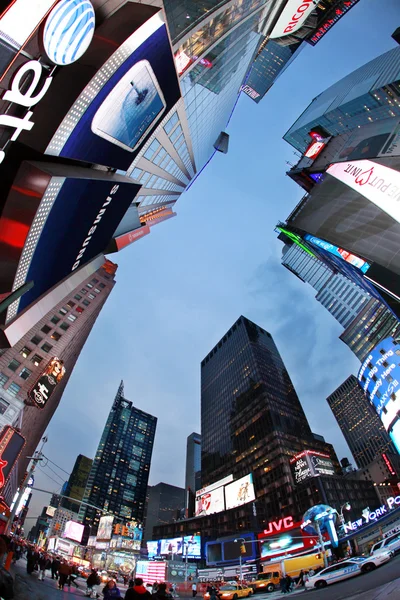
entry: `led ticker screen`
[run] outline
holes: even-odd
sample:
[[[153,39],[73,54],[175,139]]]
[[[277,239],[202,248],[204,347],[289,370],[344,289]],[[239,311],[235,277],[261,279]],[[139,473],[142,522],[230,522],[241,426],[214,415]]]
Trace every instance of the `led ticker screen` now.
[[[398,451],[400,451],[400,340],[389,337],[377,344],[364,361],[358,373],[358,380],[369,400],[374,407],[386,430],[395,444]]]
[[[349,263],[350,264],[359,269],[364,273],[367,272],[371,265],[359,257],[349,252],[315,236],[309,234],[304,235],[305,240],[309,242],[314,246],[319,247]]]
[[[252,474],[250,474],[238,480],[233,482],[225,487],[226,510],[228,510],[255,500],[255,495]]]
[[[320,11],[323,13],[327,13],[325,17],[316,32],[308,39],[306,41],[312,45],[315,46],[330,29],[360,0],[339,0],[334,3],[334,8],[329,11]]]

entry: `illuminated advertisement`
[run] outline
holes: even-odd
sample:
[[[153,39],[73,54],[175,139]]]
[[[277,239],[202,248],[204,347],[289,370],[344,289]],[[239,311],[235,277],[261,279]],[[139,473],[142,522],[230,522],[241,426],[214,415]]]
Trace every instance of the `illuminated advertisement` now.
[[[25,444],[25,438],[12,427],[10,426],[5,426],[0,435],[0,490],[4,487],[14,466],[18,459]]]
[[[182,554],[183,550],[183,541],[181,537],[177,538],[162,540],[160,540],[160,555],[164,555],[177,554],[177,555]]]
[[[95,547],[96,545],[96,536],[89,536],[87,546],[90,547]]]
[[[316,7],[314,0],[288,0],[285,7],[280,16],[270,36],[271,39],[278,38],[292,34],[304,25],[308,17]]]
[[[399,386],[400,378],[400,340],[390,337],[377,344],[364,361],[358,373],[358,380],[369,400],[374,407],[384,426],[394,443],[400,453],[400,390]]]
[[[159,555],[158,547],[159,545],[159,541],[147,541],[147,547],[148,557],[151,558],[152,558]]]
[[[46,515],[50,517],[54,517],[56,510],[56,508],[52,506],[48,506],[46,510]]]
[[[240,555],[243,561],[251,561],[256,559],[258,544],[255,540],[255,536],[254,533],[245,533],[241,532],[240,537],[244,539],[245,543],[244,545],[245,551],[243,554],[241,550],[241,543],[235,540],[237,536],[232,536],[221,538],[216,541],[205,542],[205,555],[207,565],[215,565],[235,562],[236,564]]]
[[[112,536],[113,528],[114,516],[102,516],[99,521],[99,524],[97,534],[97,540],[110,540]]]
[[[398,222],[400,222],[400,209],[398,206],[398,200],[400,197],[400,172],[380,164],[367,160],[360,160],[350,162],[338,163],[331,165],[326,171],[331,175],[372,202]]]
[[[49,551],[49,552],[55,549],[56,538],[54,537],[49,537],[48,540],[47,551]]]
[[[65,526],[63,534],[62,534],[64,538],[67,538],[78,542],[79,543],[81,542],[84,531],[84,525],[74,521],[68,521]]]
[[[238,480],[233,482],[225,487],[226,510],[228,510],[255,500],[255,494],[252,474],[250,474]]]
[[[166,569],[167,563],[164,561],[146,561],[138,560],[136,566],[136,577],[140,577],[146,583],[153,583],[157,581],[165,581],[166,577]]]
[[[281,554],[299,552],[314,546],[315,542],[313,538],[302,533],[300,528],[301,522],[293,522],[293,518],[289,517],[286,519],[291,519],[290,527],[281,526],[278,530],[268,534],[264,533],[259,535],[260,541],[260,555],[262,559],[270,559]]]
[[[150,233],[150,228],[147,224],[135,230],[116,237],[113,241],[115,245],[115,250],[113,251],[118,251]]]
[[[313,46],[315,46],[330,29],[360,0],[337,0],[334,4],[332,11],[326,10],[325,6],[321,7],[321,12],[323,16],[323,20],[321,24],[318,18],[319,26],[316,32],[309,38],[305,40]],[[319,14],[319,10],[317,7],[317,11]]]
[[[310,478],[325,475],[335,475],[335,468],[329,455],[317,451],[307,450],[298,454],[291,459],[290,462],[292,473],[295,484],[298,484]]]
[[[65,373],[65,369],[63,361],[56,357],[53,357],[47,366],[46,369],[29,391],[27,396],[37,408],[43,409],[46,405],[58,384],[62,379]]]
[[[337,163],[335,162],[351,161],[365,159],[373,159],[378,157],[395,156],[400,156],[400,121],[397,119],[389,118],[357,128],[351,132],[350,136],[337,152],[330,162]]]
[[[367,272],[371,265],[359,257],[349,252],[315,236],[309,234],[304,235],[304,240],[308,241],[313,245],[317,247],[321,248],[334,255],[344,260],[355,267],[359,269],[364,273]]]
[[[73,556],[74,545],[73,543],[68,541],[61,538],[57,538],[55,549],[58,552],[64,554],[68,556]]]
[[[193,535],[191,536],[185,536],[183,539],[184,548],[183,551],[184,556],[189,556],[187,557],[192,558],[201,559],[201,536],[197,535]]]
[[[195,506],[195,516],[202,516],[220,512],[225,510],[224,490],[223,486],[218,488],[202,494],[200,495],[196,495]]]
[[[0,221],[0,253],[7,258],[6,265],[0,272],[0,293],[6,293],[30,280],[34,281],[34,287],[8,308],[7,321],[28,306],[60,281],[104,251],[116,228],[140,187],[127,177],[107,173],[70,166],[23,162],[17,173],[7,197]]]
[[[95,36],[82,62],[78,61],[73,65],[80,77],[72,81],[67,69],[62,69],[55,79],[47,98],[62,90],[65,105],[69,102],[60,123],[60,111],[54,116],[45,115],[43,103],[35,111],[36,127],[51,130],[44,120],[50,118],[54,123],[53,135],[34,140],[27,134],[21,138],[49,155],[66,157],[126,170],[164,116],[174,107],[180,97],[180,90],[165,22],[161,10],[146,20],[134,31],[127,35],[129,22],[136,23],[143,8],[127,3],[97,28]],[[86,77],[86,85],[82,91],[82,81]],[[105,45],[103,39],[109,39],[110,43]]]

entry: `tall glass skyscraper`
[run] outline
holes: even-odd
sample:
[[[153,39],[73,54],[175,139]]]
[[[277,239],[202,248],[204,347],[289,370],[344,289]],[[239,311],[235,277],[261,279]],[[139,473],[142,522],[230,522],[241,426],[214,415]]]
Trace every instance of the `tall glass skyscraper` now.
[[[195,491],[201,488],[201,435],[194,432],[187,438],[185,484],[185,507],[189,514],[194,510]]]
[[[95,456],[83,499],[85,503],[98,507],[127,520],[134,519],[143,522],[147,487],[156,426],[157,418],[134,407],[131,401],[125,399],[123,382],[121,382],[108,418]],[[96,509],[82,504],[79,516],[82,523],[91,525],[96,531],[101,514]]]
[[[326,399],[337,421],[356,462],[358,468],[364,468],[383,453],[397,453],[395,448],[381,421],[362,390],[355,376],[351,375]]]

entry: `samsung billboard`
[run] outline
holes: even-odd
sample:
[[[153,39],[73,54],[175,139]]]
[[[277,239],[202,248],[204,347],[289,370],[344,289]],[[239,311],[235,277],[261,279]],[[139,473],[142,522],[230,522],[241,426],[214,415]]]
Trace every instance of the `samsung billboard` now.
[[[400,338],[396,339],[389,337],[377,344],[364,361],[358,373],[358,381],[378,415],[399,452],[400,452]]]

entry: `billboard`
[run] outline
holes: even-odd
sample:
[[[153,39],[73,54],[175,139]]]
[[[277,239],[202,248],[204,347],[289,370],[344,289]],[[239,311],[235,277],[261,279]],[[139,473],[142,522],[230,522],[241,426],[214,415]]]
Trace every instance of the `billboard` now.
[[[71,520],[66,523],[64,531],[62,535],[64,537],[75,541],[79,543],[81,542],[85,527],[83,524],[76,522]]]
[[[183,544],[183,540],[180,536],[179,538],[174,538],[170,539],[160,540],[160,555],[164,555],[175,554],[179,555],[182,554]]]
[[[99,521],[98,531],[96,536],[98,540],[110,540],[113,532],[113,528],[114,516],[102,516]]]
[[[317,247],[321,248],[347,262],[355,267],[359,269],[364,273],[367,272],[371,265],[367,262],[359,257],[349,252],[315,236],[309,235],[311,234],[306,234],[303,239],[309,242],[313,245]]]
[[[278,38],[292,34],[304,25],[308,17],[316,7],[315,0],[288,0],[285,7],[280,16],[270,35],[270,39]]]
[[[46,97],[46,102],[40,104],[35,112],[36,127],[52,134],[35,140],[27,133],[20,138],[49,155],[65,157],[112,167],[126,171],[165,115],[175,106],[181,95],[165,20],[161,11],[154,14],[154,7],[150,9],[153,14],[149,19],[149,9],[128,3],[112,15],[96,29],[96,34],[82,61],[77,61],[73,67],[74,72],[63,69],[57,75]],[[56,115],[46,115],[53,124],[53,131],[46,122],[45,109],[57,99],[64,104],[63,115],[59,109]],[[59,100],[60,93],[64,99]]]
[[[364,361],[358,373],[358,381],[394,443],[398,451],[400,452],[400,372],[400,340],[389,337],[377,344]]]
[[[295,484],[298,484],[310,478],[323,475],[335,475],[335,469],[332,461],[329,455],[317,451],[309,450],[305,450],[292,458],[290,462],[292,474]]]
[[[355,129],[350,134],[339,136],[334,140],[342,138],[346,139],[330,161],[334,163],[336,162],[351,161],[365,159],[373,159],[378,157],[393,156],[400,156],[400,122],[398,119],[388,118]]]
[[[196,495],[195,504],[195,516],[202,516],[220,512],[225,510],[224,488],[222,486],[218,488],[204,493],[200,495]]]
[[[74,271],[104,251],[116,228],[140,187],[127,177],[78,167],[45,163],[23,162],[19,168],[8,193],[0,220],[0,251],[5,258],[0,275],[0,293],[8,293],[31,279],[35,285],[7,310],[7,320],[12,318]]]
[[[62,379],[65,373],[64,362],[57,357],[53,357],[42,374],[28,392],[27,396],[37,408],[43,409],[46,405],[58,384]]]
[[[5,426],[0,435],[0,491],[5,485],[15,464],[18,460],[25,443],[25,438],[11,426]]]
[[[49,551],[49,552],[55,549],[56,539],[55,537],[49,537],[48,540],[47,551]]]
[[[48,506],[46,509],[46,515],[50,517],[54,517],[56,510],[56,508],[52,506]]]
[[[57,538],[55,549],[58,552],[64,554],[68,556],[73,556],[73,552],[75,545],[71,542],[68,541],[61,538]]]
[[[185,536],[183,539],[184,548],[183,553],[184,556],[188,555],[188,558],[201,559],[201,535],[193,535],[191,536]]]
[[[397,203],[400,197],[400,172],[380,164],[367,160],[357,160],[352,162],[334,163],[327,169],[327,173],[334,177],[372,202],[398,222],[400,222],[400,208],[398,208]]]
[[[226,510],[234,508],[255,500],[255,494],[252,474],[250,474],[226,486],[225,487]]]
[[[159,541],[147,541],[147,547],[148,557],[151,558],[152,558],[159,555],[159,548],[158,550],[159,545]]]
[[[233,481],[233,476],[232,474],[207,486],[196,491],[196,496],[200,496],[204,493],[209,492],[215,489],[225,485]]]

